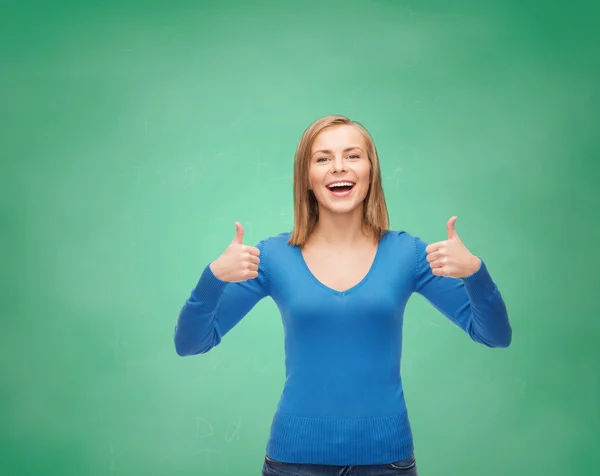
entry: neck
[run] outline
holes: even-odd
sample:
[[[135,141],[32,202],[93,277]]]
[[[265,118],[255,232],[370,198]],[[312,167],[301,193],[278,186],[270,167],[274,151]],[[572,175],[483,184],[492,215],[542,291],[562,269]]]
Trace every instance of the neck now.
[[[371,231],[368,227],[364,226],[362,214],[362,209],[360,207],[347,214],[334,214],[330,213],[325,210],[320,210],[319,215],[319,219],[309,239],[310,242],[317,242],[329,244],[338,247],[351,247],[361,242],[373,240],[373,235]]]

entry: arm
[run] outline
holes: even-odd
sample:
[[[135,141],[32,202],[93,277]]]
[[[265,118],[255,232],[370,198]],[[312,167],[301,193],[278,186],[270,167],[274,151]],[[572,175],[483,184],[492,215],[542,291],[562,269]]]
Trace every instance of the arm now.
[[[474,341],[490,347],[509,347],[512,337],[512,331],[505,303],[497,287],[493,281],[483,261],[475,273],[465,278],[460,279],[434,275],[427,260],[426,243],[420,239],[415,237],[415,248],[416,258],[414,291],[422,295],[437,309],[444,315],[467,333]]]
[[[217,278],[208,264],[204,269],[197,284],[184,304],[180,312],[175,329],[174,341],[177,354],[181,356],[187,356],[205,353],[220,343],[223,336],[228,332],[263,298],[268,295],[268,284],[263,262],[264,252],[263,253],[264,240],[257,245],[261,253],[261,259],[258,270],[258,277],[239,282],[226,282]]]

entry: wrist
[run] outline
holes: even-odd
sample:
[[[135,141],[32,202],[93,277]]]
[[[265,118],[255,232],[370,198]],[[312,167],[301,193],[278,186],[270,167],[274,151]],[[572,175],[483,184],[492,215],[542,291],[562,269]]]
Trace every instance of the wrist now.
[[[472,260],[472,264],[470,269],[470,273],[469,276],[470,276],[476,273],[481,267],[481,259],[476,256],[473,256]]]
[[[218,279],[222,281],[223,281],[221,270],[219,267],[218,259],[214,261],[209,264],[209,267],[213,275]]]

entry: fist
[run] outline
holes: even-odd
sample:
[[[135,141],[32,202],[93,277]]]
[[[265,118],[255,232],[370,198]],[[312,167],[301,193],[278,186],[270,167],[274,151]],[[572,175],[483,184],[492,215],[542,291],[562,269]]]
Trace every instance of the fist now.
[[[240,223],[236,222],[236,233],[231,243],[219,258],[210,264],[210,269],[217,278],[223,281],[230,282],[238,282],[256,278],[258,275],[258,268],[260,251],[255,247],[244,245],[243,240],[244,229]]]
[[[427,259],[434,275],[457,278],[465,278],[475,273],[479,268],[481,264],[481,260],[469,252],[458,236],[455,227],[456,215],[447,222],[448,239],[428,245],[426,249]]]

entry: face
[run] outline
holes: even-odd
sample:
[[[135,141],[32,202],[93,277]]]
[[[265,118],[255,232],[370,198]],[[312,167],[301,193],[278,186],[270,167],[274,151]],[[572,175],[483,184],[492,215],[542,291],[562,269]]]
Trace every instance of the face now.
[[[371,165],[367,153],[367,145],[364,137],[358,129],[351,125],[337,125],[328,128],[318,134],[314,141],[311,151],[309,170],[309,176],[310,186],[319,204],[320,211],[324,209],[333,213],[349,213],[357,210],[362,210],[361,206],[369,190]]]

